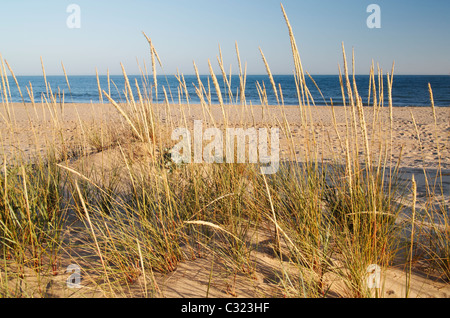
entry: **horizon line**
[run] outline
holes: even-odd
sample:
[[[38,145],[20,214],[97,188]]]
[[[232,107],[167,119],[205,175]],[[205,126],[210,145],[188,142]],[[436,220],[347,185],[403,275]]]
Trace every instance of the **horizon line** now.
[[[394,78],[396,76],[450,76],[450,73],[446,74],[410,74],[406,73],[400,74],[394,74]],[[310,74],[312,77],[317,76],[339,76],[339,74]],[[26,75],[20,74],[22,75],[14,75],[17,77],[21,76],[26,77],[43,77],[43,74],[35,75],[37,74],[31,75]],[[96,77],[96,74],[77,74],[73,75],[67,74],[67,76],[92,76]],[[251,76],[268,76],[268,74],[247,74],[246,77]],[[272,76],[294,76],[294,74],[272,74]],[[65,74],[46,74],[45,77],[54,76],[65,76]],[[157,74],[157,76],[178,76],[178,74]],[[358,73],[360,74],[355,74],[355,76],[369,76],[369,73]],[[128,77],[133,76],[141,76],[144,74],[127,74]],[[117,73],[119,74],[109,74],[109,76],[124,76],[124,74]],[[198,76],[195,74],[179,74],[185,76]],[[199,76],[211,76],[211,74],[199,74]],[[108,76],[108,74],[98,74],[98,76]],[[151,74],[145,74],[145,76],[154,76]],[[239,74],[230,74],[233,76],[239,76]],[[222,75],[220,74],[215,77],[222,77]],[[383,76],[387,76],[387,74],[382,74]],[[227,74],[227,78],[231,75]],[[12,77],[12,75],[8,75],[8,77]],[[354,75],[349,73],[349,75]],[[378,76],[378,74],[375,75]]]

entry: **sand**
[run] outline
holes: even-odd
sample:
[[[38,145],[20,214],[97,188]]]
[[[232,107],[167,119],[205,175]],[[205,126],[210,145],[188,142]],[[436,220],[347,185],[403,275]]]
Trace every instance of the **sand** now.
[[[75,143],[82,130],[111,126],[120,134],[121,128],[125,123],[114,107],[106,104],[65,104],[63,108],[52,109],[42,104],[31,105],[13,104],[10,109],[13,110],[10,126],[1,119],[0,130],[0,141],[3,147],[0,151],[2,164],[9,161],[17,152],[21,152],[28,158],[32,158],[44,151],[49,144],[60,142],[62,137],[66,143]],[[400,167],[402,172],[402,178],[408,182],[414,174],[418,187],[418,206],[425,203],[426,185],[424,175],[424,170],[431,179],[440,166],[443,173],[443,192],[446,200],[450,200],[450,107],[436,107],[436,126],[431,107],[394,108],[392,126],[392,157],[387,159],[396,165],[401,153]],[[280,271],[276,260],[262,249],[255,251],[256,271],[253,279],[241,274],[235,277],[228,275],[211,257],[205,256],[181,263],[175,271],[167,275],[156,275],[160,297],[215,297],[256,297],[271,295],[275,297],[284,297],[278,287]],[[295,156],[300,162],[309,145],[305,142],[305,132],[301,127],[302,117],[297,106],[285,106],[282,113],[279,107],[273,106],[266,107],[256,106],[227,108],[228,123],[224,123],[221,107],[214,105],[210,110],[215,122],[220,129],[226,126],[243,127],[278,127],[283,130],[280,136],[281,160],[292,160]],[[319,156],[325,161],[333,161],[333,155],[343,154],[339,138],[343,138],[347,126],[345,112],[351,112],[343,107],[334,107],[337,131],[333,124],[332,107],[319,106],[310,108],[306,115],[313,119],[314,125],[310,125],[307,130],[315,133]],[[211,118],[200,105],[158,105],[155,109],[165,127],[159,132],[167,138],[174,127],[184,127],[184,120],[180,114],[184,112],[189,127],[192,127],[193,119],[202,120],[206,126],[212,124]],[[413,274],[411,289],[411,297],[450,297],[450,286],[438,279],[424,276],[419,272]],[[402,268],[394,267],[385,273],[385,297],[403,297],[405,293],[405,274]],[[375,112],[368,106],[364,111],[371,145],[379,145],[382,133],[378,130],[371,130]],[[82,295],[103,296],[99,294],[79,291],[64,291],[55,287],[48,292],[48,296],[61,297],[76,297]],[[385,132],[390,129],[388,108],[384,108],[376,115],[383,118]],[[289,121],[292,138],[287,138],[283,123],[283,112]],[[339,296],[339,284],[336,282],[330,295]],[[56,276],[55,280],[65,281],[67,274]],[[1,109],[0,113],[3,119],[8,116],[6,109]],[[55,133],[54,126],[61,127],[62,135]],[[94,153],[91,161],[95,164],[95,155]]]
[[[56,112],[41,104],[37,104],[34,108],[31,104],[13,104],[14,113],[12,119],[14,126],[11,131],[7,125],[1,124],[0,135],[6,156],[13,153],[14,149],[18,149],[31,156],[37,150],[43,149],[47,141],[54,136],[53,126],[55,117],[63,129],[65,141],[73,140],[81,122],[85,125],[95,122],[96,126],[109,122],[125,123],[114,107],[108,104],[65,104],[63,109],[57,109]],[[440,164],[443,169],[450,169],[450,111],[448,107],[436,107],[436,113],[437,125],[435,126],[431,107],[394,107],[392,133],[393,147],[393,159],[398,159],[402,147],[401,166],[412,169],[432,168],[436,169]],[[283,115],[279,107],[275,106],[264,107],[256,106],[249,106],[244,109],[240,107],[228,110],[228,125],[235,127],[278,127],[283,130]],[[323,106],[311,107],[311,112],[305,115],[314,120],[314,126],[308,128],[317,135],[317,141],[323,158],[332,159],[332,154],[341,153],[338,135],[333,125],[332,107]],[[298,106],[286,106],[283,110],[289,122],[293,140],[299,140],[295,144],[295,152],[300,155],[305,148],[303,137],[301,133],[301,116]],[[180,116],[180,105],[171,105],[169,112],[163,104],[158,107],[162,123],[172,124],[174,128],[186,126]],[[200,105],[182,105],[182,109],[187,119],[188,126],[192,127],[193,119],[202,120],[205,126],[213,124],[209,115],[205,114]],[[339,135],[344,138],[346,123],[345,111],[350,116],[350,110],[343,107],[334,107]],[[365,107],[365,119],[368,126],[369,137],[376,141],[380,132],[371,130],[371,125],[373,118],[373,108]],[[220,129],[224,127],[222,109],[214,104],[211,108],[211,113]],[[281,153],[280,158],[288,158],[287,144],[287,136],[282,132],[280,136]],[[389,131],[389,112],[387,108],[383,108],[377,116],[384,118],[385,125],[384,130]],[[440,142],[440,162],[436,142],[438,138]],[[0,114],[6,118],[6,111],[2,109]],[[32,120],[35,131],[30,126]]]

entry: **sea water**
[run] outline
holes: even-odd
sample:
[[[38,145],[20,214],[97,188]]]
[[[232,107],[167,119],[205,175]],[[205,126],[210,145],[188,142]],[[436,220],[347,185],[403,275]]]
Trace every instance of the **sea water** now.
[[[58,103],[64,99],[64,103],[101,103],[96,76],[68,76],[69,86],[64,76],[47,76],[47,88],[43,76],[18,76],[17,79],[25,102],[31,102],[26,89],[32,87],[35,102],[41,102],[50,90],[56,96]],[[450,106],[450,75],[395,75],[393,83],[392,98],[394,107],[411,106],[427,106],[431,105],[428,84],[432,86],[435,106]],[[278,101],[273,90],[269,77],[265,75],[248,75],[245,80],[245,100],[247,104],[261,105],[261,92],[258,87],[265,87],[267,94],[267,100],[269,105],[276,105],[283,100],[285,105],[298,105],[299,103],[294,75],[274,75],[274,81],[277,87],[278,95],[280,85],[282,91],[283,99],[279,96]],[[193,75],[184,75],[187,91],[187,96],[184,88],[180,90],[180,84],[175,75],[158,75],[157,79],[158,87],[158,102],[165,102],[164,89],[170,103],[187,102],[187,97],[190,103],[199,103],[200,99],[196,91],[199,87],[198,78]],[[342,91],[338,75],[312,75],[314,82],[307,76],[306,83],[315,105],[343,105]],[[109,94],[117,102],[126,102],[125,81],[123,75],[111,75],[108,80],[108,76],[99,76],[100,88]],[[223,101],[227,104],[241,104],[240,93],[241,82],[239,76],[233,75],[228,85],[221,76],[216,77],[221,87]],[[157,101],[152,76],[133,75],[128,77],[134,92],[134,97],[138,99],[136,83],[142,93],[152,94],[153,101]],[[370,77],[366,75],[355,75],[358,91],[365,105],[372,105],[373,101],[372,90],[369,101],[369,85]],[[210,92],[211,103],[218,104],[219,102],[212,79],[209,75],[201,75],[200,78],[206,94]],[[10,102],[23,102],[13,78],[9,78],[11,97]],[[384,105],[388,107],[387,79],[384,75],[383,80]],[[379,83],[376,75],[377,99],[379,98]],[[107,102],[107,97],[102,95],[103,101]],[[207,103],[208,99],[204,94],[204,98]]]

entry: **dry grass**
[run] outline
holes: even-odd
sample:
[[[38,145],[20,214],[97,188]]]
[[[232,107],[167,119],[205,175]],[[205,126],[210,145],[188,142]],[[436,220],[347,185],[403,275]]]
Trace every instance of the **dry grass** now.
[[[373,63],[370,72],[369,97],[373,105],[371,126],[354,78],[354,54],[352,58],[353,80],[350,74],[343,44],[343,77],[339,70],[346,125],[339,128],[333,107],[333,129],[338,137],[340,148],[326,163],[319,149],[321,138],[314,130],[318,125],[312,114],[315,103],[307,86],[300,56],[286,12],[282,9],[289,33],[295,70],[304,153],[296,153],[292,127],[287,115],[281,87],[277,87],[264,54],[260,51],[278,106],[271,108],[267,103],[265,85],[259,85],[262,112],[270,119],[275,118],[271,112],[280,111],[282,115],[272,122],[282,128],[287,141],[287,160],[274,175],[262,175],[257,164],[174,164],[168,151],[173,144],[167,134],[177,125],[170,120],[163,124],[161,113],[172,119],[168,94],[163,85],[164,105],[159,104],[155,61],[162,65],[150,38],[144,35],[150,46],[153,82],[134,83],[139,99],[134,99],[133,88],[123,67],[126,102],[120,103],[111,98],[109,82],[107,91],[98,86],[100,102],[105,96],[121,118],[121,132],[129,138],[118,137],[117,126],[92,129],[80,118],[76,142],[70,144],[64,136],[61,114],[64,108],[57,100],[46,80],[44,64],[41,60],[46,89],[43,99],[53,127],[46,152],[31,161],[17,150],[11,161],[4,158],[0,181],[0,295],[7,297],[48,297],[48,282],[57,280],[62,269],[72,263],[82,267],[82,292],[72,292],[61,279],[58,283],[59,296],[141,297],[159,297],[164,295],[157,280],[176,271],[179,266],[195,259],[213,259],[208,278],[207,297],[215,282],[214,267],[218,265],[227,276],[226,293],[236,295],[237,278],[253,280],[261,274],[272,288],[259,290],[252,296],[265,297],[385,297],[387,292],[382,285],[375,290],[367,284],[367,269],[374,264],[378,265],[382,275],[401,264],[407,277],[405,297],[409,297],[413,272],[420,269],[417,264],[433,269],[442,280],[450,280],[448,197],[444,190],[440,160],[436,179],[429,184],[425,168],[424,173],[428,186],[425,204],[420,210],[416,208],[417,192],[415,180],[411,180],[412,192],[400,178],[401,153],[394,162],[392,88],[394,68],[387,76],[389,100],[387,122],[383,105],[382,71],[378,69],[378,87]],[[243,119],[255,116],[245,97],[246,76],[236,44],[240,83],[238,95],[233,94],[220,50],[218,60],[224,84],[222,89],[209,61],[211,80],[218,97],[222,122],[213,115],[210,83],[203,83],[194,64],[198,82],[196,88],[201,104],[203,119],[213,127],[228,127],[232,125],[223,96],[227,98],[241,114],[240,126],[250,125]],[[2,118],[14,136],[15,120],[5,63],[0,55],[1,92],[6,116]],[[178,124],[189,125],[190,120],[181,104],[181,92],[188,93],[184,77],[178,74],[180,116]],[[431,87],[430,93],[438,157],[443,156]],[[264,272],[261,262],[268,254],[275,266]],[[37,114],[32,85],[26,89]],[[413,194],[411,215],[405,200]],[[30,114],[29,124],[32,131],[37,132]],[[101,156],[101,160],[92,165],[94,156]],[[17,85],[17,80],[10,66],[6,64]]]

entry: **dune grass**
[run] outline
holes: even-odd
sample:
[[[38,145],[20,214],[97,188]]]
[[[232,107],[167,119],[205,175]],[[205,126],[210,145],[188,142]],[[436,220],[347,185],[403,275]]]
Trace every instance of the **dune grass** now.
[[[64,139],[62,120],[64,102],[58,101],[49,84],[42,98],[44,107],[49,111],[54,133],[48,141],[49,147],[32,159],[15,150],[12,160],[4,158],[0,181],[0,295],[4,297],[49,297],[48,282],[61,275],[69,264],[78,264],[82,269],[84,294],[71,291],[60,281],[60,296],[141,297],[164,297],[155,276],[175,272],[181,263],[212,256],[215,263],[220,263],[229,277],[254,277],[259,269],[257,254],[264,250],[279,266],[269,279],[279,291],[261,295],[265,297],[381,297],[386,294],[382,284],[376,288],[367,285],[368,269],[375,264],[384,275],[399,255],[405,255],[402,264],[410,280],[412,267],[420,261],[435,270],[442,280],[450,280],[449,215],[448,193],[444,193],[440,165],[434,181],[430,179],[426,202],[416,214],[416,189],[400,178],[401,152],[393,161],[392,132],[393,111],[392,101],[384,108],[382,71],[371,67],[369,92],[372,92],[373,122],[369,124],[354,78],[354,54],[350,74],[344,46],[341,86],[347,126],[341,131],[336,123],[331,128],[339,137],[340,148],[329,162],[323,161],[318,144],[321,137],[313,130],[318,125],[312,114],[315,103],[310,94],[300,56],[286,12],[282,8],[291,43],[305,152],[296,152],[289,119],[285,116],[282,88],[276,86],[268,62],[260,48],[261,56],[269,76],[272,93],[276,95],[282,120],[266,124],[279,126],[288,140],[288,160],[282,162],[276,175],[263,175],[256,164],[175,164],[170,157],[171,141],[168,134],[176,127],[170,112],[169,94],[156,78],[156,68],[163,65],[150,38],[144,35],[150,46],[153,84],[144,73],[142,83],[130,83],[123,67],[125,101],[115,101],[98,85],[100,101],[114,106],[122,119],[121,124],[80,122],[76,143]],[[212,83],[195,83],[205,121],[216,127],[230,127],[227,107],[240,107],[243,117],[237,127],[251,126],[251,121],[244,121],[244,115],[251,119],[253,108],[245,99],[246,69],[242,67],[237,44],[236,51],[239,67],[240,90],[232,92],[220,49],[217,60],[222,74],[223,89],[208,60]],[[12,136],[16,125],[4,59],[1,63],[3,120]],[[181,104],[182,93],[188,96],[183,76],[179,75],[179,124],[188,126],[189,105]],[[263,115],[272,119],[264,83],[259,84]],[[214,89],[219,98],[221,119],[212,115],[211,95]],[[408,208],[404,200],[413,193],[413,213],[398,221]],[[392,93],[393,70],[387,74],[389,97]],[[32,85],[26,89],[37,115]],[[94,155],[102,155],[101,164],[91,165]],[[436,123],[435,135],[438,152],[441,142]],[[432,91],[430,86],[431,109],[436,119]],[[35,131],[32,115],[30,108],[29,125]],[[232,282],[227,293],[236,296]],[[410,283],[407,279],[405,285],[407,297]],[[225,106],[224,100],[232,102],[233,106]],[[387,123],[382,115],[388,111]],[[372,137],[378,133],[378,142]]]

